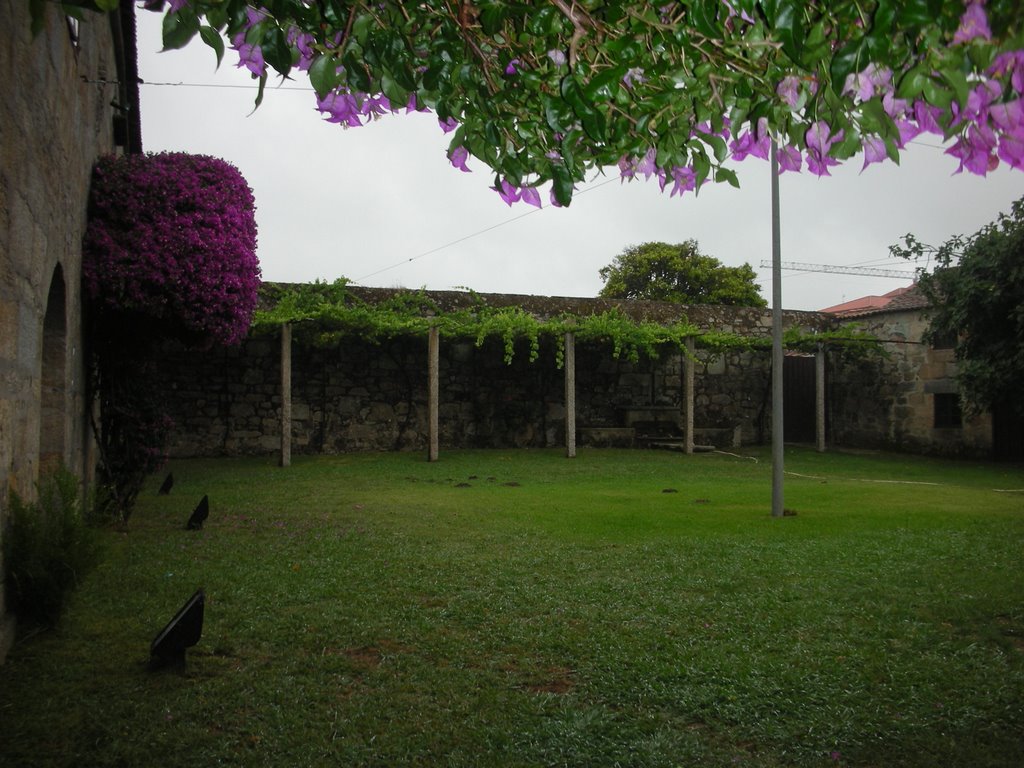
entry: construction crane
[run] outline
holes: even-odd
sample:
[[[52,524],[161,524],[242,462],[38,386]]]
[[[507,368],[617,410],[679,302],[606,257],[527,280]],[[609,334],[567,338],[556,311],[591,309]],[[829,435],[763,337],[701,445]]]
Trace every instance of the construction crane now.
[[[906,279],[912,280],[916,277],[916,273],[899,270],[871,267],[841,266],[793,262],[780,262],[781,269],[814,272],[835,273],[879,277]],[[769,260],[762,260],[760,264],[761,268],[771,268],[773,263]]]

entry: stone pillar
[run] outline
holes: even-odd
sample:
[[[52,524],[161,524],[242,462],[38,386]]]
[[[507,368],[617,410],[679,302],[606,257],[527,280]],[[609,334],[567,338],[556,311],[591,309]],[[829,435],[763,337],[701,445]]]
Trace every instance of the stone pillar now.
[[[819,343],[816,354],[816,373],[815,377],[816,385],[816,447],[818,452],[826,452],[825,401],[825,366],[826,356],[824,345]]]
[[[694,451],[694,385],[696,358],[695,353],[695,341],[693,337],[688,337],[685,342],[686,350],[684,365],[684,427],[685,453],[691,455]]]
[[[292,364],[291,353],[292,329],[290,323],[283,323],[281,330],[281,424],[280,467],[289,467],[291,462],[292,409],[291,390],[291,380]]]
[[[433,462],[438,461],[439,448],[439,332],[437,327],[430,327],[428,338],[428,461]]]
[[[566,332],[564,341],[565,398],[566,432],[566,456],[573,459],[576,455],[576,389],[574,333]]]

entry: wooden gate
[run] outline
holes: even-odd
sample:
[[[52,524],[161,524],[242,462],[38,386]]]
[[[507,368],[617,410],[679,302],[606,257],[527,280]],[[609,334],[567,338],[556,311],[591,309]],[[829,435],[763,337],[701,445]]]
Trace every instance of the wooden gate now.
[[[783,372],[783,400],[784,438],[786,442],[814,443],[816,438],[816,412],[815,356],[786,355],[784,359]]]

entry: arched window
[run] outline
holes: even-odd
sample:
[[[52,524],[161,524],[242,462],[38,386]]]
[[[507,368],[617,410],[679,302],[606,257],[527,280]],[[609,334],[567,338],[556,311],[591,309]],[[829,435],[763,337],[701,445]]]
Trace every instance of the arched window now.
[[[42,352],[41,358],[40,431],[39,447],[41,472],[54,469],[64,460],[66,442],[67,418],[66,352],[67,348],[66,293],[62,267],[58,264],[54,270],[49,289],[43,325]]]

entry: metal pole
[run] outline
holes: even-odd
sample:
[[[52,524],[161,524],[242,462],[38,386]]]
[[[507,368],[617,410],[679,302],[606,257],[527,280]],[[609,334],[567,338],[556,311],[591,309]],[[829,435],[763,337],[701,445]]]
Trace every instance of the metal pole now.
[[[565,401],[566,423],[566,457],[571,458],[576,458],[576,382],[574,333],[566,332],[564,338],[564,356],[563,363],[565,375]]]
[[[777,143],[773,137],[770,152],[771,178],[772,235],[772,416],[771,424],[772,440],[772,500],[771,513],[773,517],[781,517],[784,513],[784,490],[783,486],[784,470],[783,451],[784,447],[783,394],[783,349],[780,214],[779,193],[779,171],[777,155]]]

